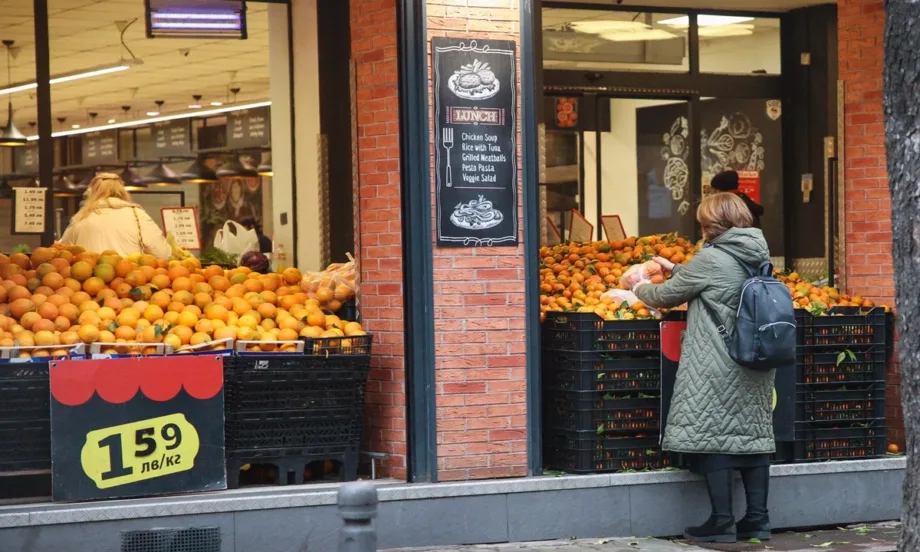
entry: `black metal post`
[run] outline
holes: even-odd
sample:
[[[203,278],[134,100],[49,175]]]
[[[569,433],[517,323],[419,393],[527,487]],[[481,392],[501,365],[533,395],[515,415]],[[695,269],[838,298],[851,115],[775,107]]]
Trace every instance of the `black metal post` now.
[[[337,502],[339,514],[343,519],[344,525],[340,534],[338,552],[377,552],[377,539],[376,530],[373,524],[373,520],[377,515],[377,508],[378,500],[376,488],[373,484],[365,482],[350,482],[341,486],[337,494]]]
[[[45,229],[41,239],[43,245],[47,246],[52,244],[56,238],[54,234],[54,213],[53,172],[54,160],[52,136],[51,98],[50,83],[50,48],[48,0],[33,0],[36,73],[37,88],[36,93],[39,145],[38,143],[39,173],[39,186],[46,188],[45,203]]]

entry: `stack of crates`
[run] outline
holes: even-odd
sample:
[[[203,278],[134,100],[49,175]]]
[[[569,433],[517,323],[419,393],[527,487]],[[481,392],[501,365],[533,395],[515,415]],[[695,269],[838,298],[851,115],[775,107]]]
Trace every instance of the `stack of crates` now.
[[[797,353],[795,438],[792,457],[798,462],[859,459],[883,456],[886,452],[885,398],[886,374],[892,336],[891,315],[881,308],[861,309],[854,307],[836,307],[823,316],[813,316],[805,310],[797,311],[798,340]]]
[[[36,470],[48,470],[51,466],[50,393],[48,362],[28,362],[26,363],[0,363],[0,473],[11,473]]]
[[[593,313],[571,313],[549,312],[543,325],[542,348],[544,451],[547,467],[571,473],[595,473],[657,469],[668,465],[659,447],[660,415],[660,324],[658,320],[604,321]]]

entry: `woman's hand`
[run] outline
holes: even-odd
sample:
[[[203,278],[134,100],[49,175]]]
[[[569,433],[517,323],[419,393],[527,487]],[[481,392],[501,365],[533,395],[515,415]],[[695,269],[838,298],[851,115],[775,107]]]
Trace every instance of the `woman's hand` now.
[[[661,266],[664,271],[668,272],[672,272],[674,267],[674,263],[662,257],[657,256],[652,259],[655,263]]]

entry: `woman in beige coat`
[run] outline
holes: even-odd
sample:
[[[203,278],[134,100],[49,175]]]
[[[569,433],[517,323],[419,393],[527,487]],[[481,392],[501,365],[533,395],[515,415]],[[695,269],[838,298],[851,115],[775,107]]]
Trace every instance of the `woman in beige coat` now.
[[[159,258],[168,259],[171,255],[171,248],[160,229],[142,207],[132,202],[123,182],[117,175],[109,173],[99,173],[92,180],[86,193],[82,207],[74,216],[60,241],[66,245],[76,245],[93,252],[113,251],[122,256],[140,253],[153,255]]]

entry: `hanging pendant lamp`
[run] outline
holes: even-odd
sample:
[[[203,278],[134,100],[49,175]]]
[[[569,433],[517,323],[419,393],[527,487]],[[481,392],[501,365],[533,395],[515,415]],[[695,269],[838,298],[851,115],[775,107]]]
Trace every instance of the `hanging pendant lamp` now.
[[[150,174],[142,178],[142,182],[147,186],[162,186],[179,185],[181,182],[177,174],[161,162],[154,168]]]
[[[262,176],[273,176],[272,165],[272,160],[270,152],[267,159],[259,165],[257,169],[257,173]]]
[[[247,169],[240,161],[238,156],[234,154],[229,161],[221,165],[215,174],[219,177],[253,177],[257,176],[257,172],[251,169]]]
[[[206,162],[206,158],[203,154],[199,154],[195,161],[181,174],[180,179],[182,183],[206,184],[219,182],[218,177],[214,170],[207,166]]]
[[[144,180],[136,171],[132,170],[130,166],[126,166],[124,170],[119,175],[119,176],[125,185],[127,191],[140,191],[144,190],[149,186],[144,181]]]
[[[28,139],[16,128],[13,118],[13,110],[11,98],[12,94],[10,93],[8,103],[8,114],[7,125],[0,134],[0,146],[5,147],[17,147],[25,145]],[[14,41],[10,40],[4,40],[2,44],[6,47],[7,57],[8,87],[11,87],[11,51]]]
[[[53,183],[53,195],[56,197],[82,197],[88,189],[88,184],[91,180],[91,176],[86,179],[80,179],[78,175],[68,174],[60,174]]]

